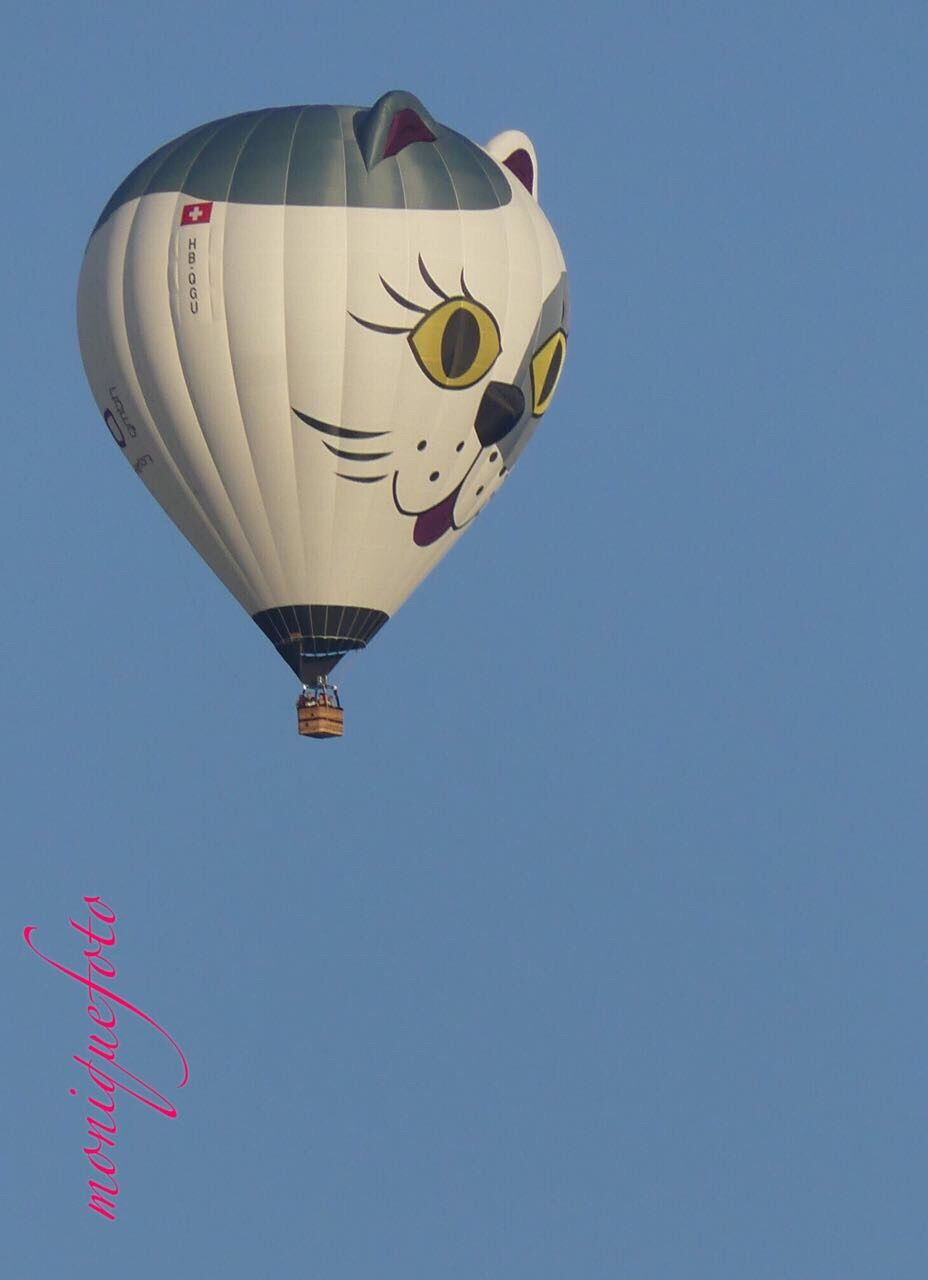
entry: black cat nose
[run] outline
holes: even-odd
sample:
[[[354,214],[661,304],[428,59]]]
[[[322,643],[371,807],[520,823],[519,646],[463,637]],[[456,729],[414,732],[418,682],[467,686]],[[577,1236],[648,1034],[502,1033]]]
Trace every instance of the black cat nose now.
[[[488,447],[498,442],[518,423],[525,410],[525,402],[523,393],[519,388],[511,384],[494,381],[489,383],[481,400],[475,419],[475,429],[482,446]]]

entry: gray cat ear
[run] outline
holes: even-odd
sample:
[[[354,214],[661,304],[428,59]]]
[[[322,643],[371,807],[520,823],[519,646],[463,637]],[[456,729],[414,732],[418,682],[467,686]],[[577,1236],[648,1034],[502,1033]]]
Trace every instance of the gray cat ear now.
[[[356,117],[355,130],[360,150],[368,171],[382,160],[397,154],[407,146],[417,142],[435,142],[440,127],[414,95],[405,91],[394,90],[386,93],[367,111]]]
[[[536,153],[533,144],[527,135],[517,130],[507,130],[497,135],[485,145],[484,150],[495,160],[512,173],[537,201],[538,197],[538,169]]]

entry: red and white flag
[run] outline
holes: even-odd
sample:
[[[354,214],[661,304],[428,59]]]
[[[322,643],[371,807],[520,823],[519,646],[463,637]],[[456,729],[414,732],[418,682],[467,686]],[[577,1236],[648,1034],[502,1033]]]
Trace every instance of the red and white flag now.
[[[180,226],[209,224],[213,205],[212,201],[204,201],[183,206]]]

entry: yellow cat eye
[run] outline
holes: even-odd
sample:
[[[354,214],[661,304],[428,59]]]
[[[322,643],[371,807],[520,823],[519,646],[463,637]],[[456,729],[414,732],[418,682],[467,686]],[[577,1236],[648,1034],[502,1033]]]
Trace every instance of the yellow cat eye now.
[[[494,317],[480,304],[469,298],[455,297],[443,302],[422,318],[410,334],[408,340],[419,365],[431,381],[445,389],[467,389],[483,378],[495,362],[501,351],[500,331]]]
[[[567,338],[563,330],[558,330],[541,346],[532,359],[531,370],[533,397],[533,415],[538,418],[545,412],[552,398],[558,382],[566,353]]]

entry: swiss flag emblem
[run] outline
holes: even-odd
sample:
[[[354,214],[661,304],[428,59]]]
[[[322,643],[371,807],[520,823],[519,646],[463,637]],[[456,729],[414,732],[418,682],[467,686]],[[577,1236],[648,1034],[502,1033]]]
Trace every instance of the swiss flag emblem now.
[[[189,204],[183,206],[180,226],[209,224],[213,202],[202,201],[197,203]]]

